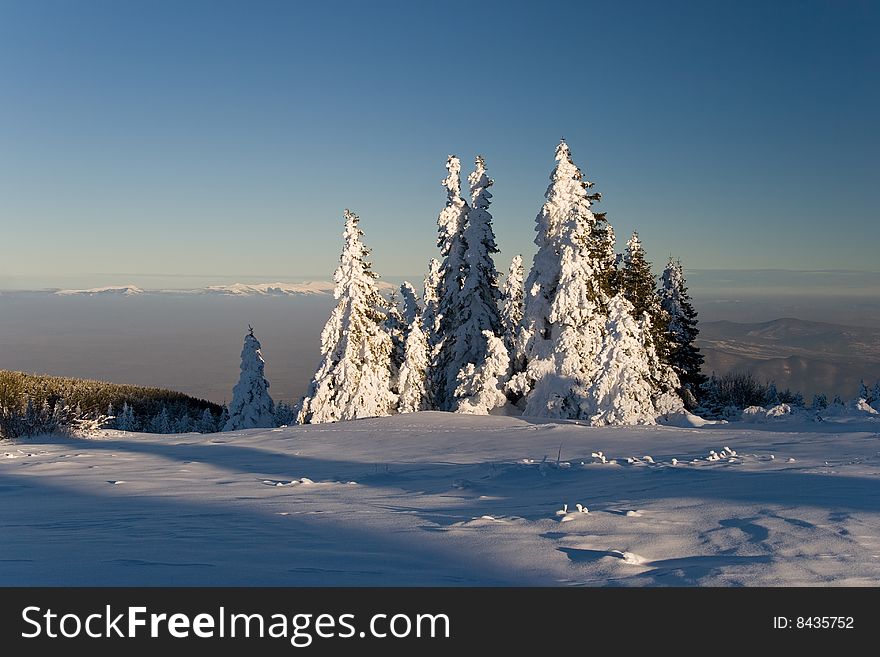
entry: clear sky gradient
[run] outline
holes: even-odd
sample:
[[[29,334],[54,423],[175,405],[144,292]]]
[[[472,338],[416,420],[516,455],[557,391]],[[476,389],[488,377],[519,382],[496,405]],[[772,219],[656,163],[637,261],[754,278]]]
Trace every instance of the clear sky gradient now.
[[[517,251],[530,262],[535,215],[541,206],[556,143],[562,135],[598,191],[621,244],[638,228],[650,258],[658,264],[674,253],[693,269],[880,269],[877,201],[880,100],[878,41],[880,6],[877,2],[413,2],[261,2],[0,0],[0,288],[122,284],[151,277],[175,288],[206,280],[328,278],[338,260],[343,207],[358,211],[380,275],[421,277],[434,247],[446,155],[459,154],[468,173],[475,154],[482,153],[495,180],[493,212],[502,268]]]

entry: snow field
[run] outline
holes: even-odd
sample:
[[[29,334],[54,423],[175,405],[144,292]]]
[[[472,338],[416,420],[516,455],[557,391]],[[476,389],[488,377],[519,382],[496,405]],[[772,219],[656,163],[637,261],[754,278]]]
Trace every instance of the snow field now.
[[[350,422],[215,434],[152,435],[115,432],[91,440],[50,440],[0,444],[0,506],[5,530],[0,536],[0,584],[196,585],[876,585],[880,571],[880,423],[874,418],[772,426],[736,423],[695,428],[663,427],[592,427],[519,418],[426,412]]]

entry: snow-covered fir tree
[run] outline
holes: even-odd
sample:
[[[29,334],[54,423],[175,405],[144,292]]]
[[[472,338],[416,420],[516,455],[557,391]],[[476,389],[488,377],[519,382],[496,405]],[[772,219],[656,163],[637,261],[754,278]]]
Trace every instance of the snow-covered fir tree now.
[[[523,301],[524,293],[523,282],[524,272],[522,256],[517,254],[512,260],[502,290],[501,318],[504,341],[512,361],[517,361],[516,347],[517,343],[517,333],[523,317]]]
[[[422,320],[420,316],[416,313],[410,326],[406,342],[404,363],[400,369],[398,386],[399,392],[398,413],[411,413],[429,409],[429,399],[427,385],[428,347],[426,337],[421,327]]]
[[[457,379],[456,398],[460,401],[455,412],[486,415],[492,410],[502,406],[508,401],[504,392],[504,384],[509,374],[509,356],[503,339],[488,330],[482,333],[486,343],[486,354],[479,365],[470,362],[460,370]]]
[[[655,284],[655,278],[637,232],[633,232],[622,258],[622,265],[618,275],[619,290],[631,305],[634,319],[639,322],[646,355],[648,359],[655,391],[655,400],[663,399],[661,414],[681,409],[681,402],[676,398],[680,382],[670,363],[670,344],[667,336],[670,315],[662,306]]]
[[[188,413],[184,413],[177,416],[172,422],[172,433],[178,433],[176,434],[187,433],[193,430],[193,423],[192,419]]]
[[[500,400],[494,389],[493,375],[471,377],[467,385],[460,385],[459,376],[465,369],[479,373],[485,371],[484,362],[489,356],[488,335],[501,336],[503,332],[499,307],[501,292],[498,286],[498,273],[491,255],[498,252],[489,207],[492,196],[488,189],[494,183],[487,175],[483,158],[479,155],[475,159],[475,169],[468,178],[471,195],[471,209],[467,216],[464,234],[464,275],[457,305],[451,309],[457,325],[446,332],[446,339],[441,349],[440,362],[445,363],[447,402],[441,409],[474,413],[480,412],[492,400]],[[483,383],[493,387],[493,392],[486,394],[478,387]],[[470,397],[479,397],[480,401],[471,400]],[[506,403],[503,397],[498,404]],[[496,352],[494,359],[501,357]],[[498,369],[493,365],[490,369]]]
[[[37,435],[41,427],[40,416],[40,411],[32,398],[28,397],[27,399],[23,421],[24,429],[24,434],[30,436]]]
[[[623,255],[621,269],[619,274],[620,290],[633,307],[633,315],[638,320],[647,313],[652,326],[650,332],[658,352],[663,358],[666,349],[669,314],[663,307],[656,291],[655,278],[651,269],[651,264],[647,259],[637,232],[633,232]]]
[[[425,335],[429,348],[429,358],[439,343],[439,299],[442,288],[442,265],[435,257],[429,261],[428,273],[424,281],[424,288],[422,318],[422,329]]]
[[[617,270],[618,259],[615,249],[615,234],[613,228],[607,219],[605,212],[598,212],[593,214],[595,219],[591,232],[590,250],[593,260],[596,264],[597,274],[600,286],[606,296],[610,298],[617,294],[620,286],[618,268]],[[601,200],[601,193],[597,192],[592,194],[588,194],[588,198],[594,203]]]
[[[229,410],[228,406],[225,402],[221,407],[221,411],[220,415],[217,419],[215,426],[216,426],[216,431],[222,431],[229,419]]]
[[[658,413],[652,400],[655,394],[655,387],[650,366],[650,359],[645,352],[641,324],[633,318],[634,308],[623,295],[617,295],[610,302],[606,331],[598,361],[598,374],[592,389],[593,413],[590,418],[591,423],[600,425],[619,424],[654,424]]]
[[[391,356],[392,388],[396,390],[396,383],[398,371],[404,360],[404,355],[406,335],[405,324],[398,305],[397,295],[392,293],[389,300],[384,323],[384,327],[390,338],[392,347]]]
[[[429,400],[426,379],[429,358],[427,337],[422,328],[422,310],[419,306],[418,296],[414,287],[406,281],[399,287],[404,305],[403,320],[405,324],[405,334],[404,359],[399,371],[398,382],[398,412],[403,413],[417,412],[428,408]]]
[[[423,311],[419,306],[418,296],[413,286],[405,281],[400,288],[404,304],[403,320],[406,324],[406,340],[404,352],[404,360],[399,372],[398,383],[398,412],[403,413],[416,412],[429,409],[429,399],[426,380],[429,358],[427,337],[422,328]]]
[[[125,401],[116,421],[116,428],[125,431],[136,431],[138,427],[133,408]]]
[[[602,347],[608,299],[601,287],[590,243],[595,218],[591,211],[588,189],[592,186],[573,163],[568,146],[563,140],[556,149],[556,166],[551,175],[551,182],[545,195],[546,201],[536,219],[536,243],[538,247],[525,288],[524,313],[519,346],[524,356],[524,369],[512,378],[509,388],[514,394],[525,395],[525,415],[589,419],[594,413],[589,387],[596,373],[596,359]]]
[[[336,305],[322,332],[321,345],[322,359],[309,387],[307,394],[298,407],[297,423],[318,423],[388,415],[396,408],[397,400],[391,388],[391,339],[383,328],[388,305],[377,290],[376,277],[367,258],[370,252],[364,245],[357,215],[346,209],[345,214],[344,245],[339,266],[334,275]]]
[[[384,325],[386,330],[391,338],[392,349],[391,354],[391,389],[397,395],[399,391],[399,373],[405,359],[406,342],[413,317],[419,311],[415,291],[410,283],[406,282],[400,286],[401,298],[403,305],[403,312],[399,309],[396,295],[392,293],[389,300],[389,307]]]
[[[52,424],[57,427],[69,427],[72,423],[74,419],[73,412],[63,398],[56,401],[52,410]],[[127,407],[130,415],[130,428],[123,429],[129,431],[135,431],[139,428],[131,408]],[[123,411],[127,405],[124,402]]]
[[[222,430],[227,431],[255,428],[275,427],[275,404],[268,391],[270,386],[264,375],[264,360],[262,356],[260,343],[254,335],[253,328],[249,326],[249,330],[245,337],[241,354],[240,375],[238,383],[233,387],[233,397],[229,407],[229,417]]]
[[[704,357],[695,343],[699,332],[697,325],[697,313],[691,301],[686,285],[681,261],[670,258],[662,275],[660,292],[661,306],[669,315],[666,333],[667,350],[665,356],[678,377],[681,385],[680,394],[691,409],[694,404],[694,399],[707,379],[701,372]]]
[[[166,407],[162,406],[161,410],[152,418],[149,424],[149,433],[166,434],[171,433],[172,429],[172,425],[170,416]],[[77,413],[77,417],[81,417],[81,413]]]
[[[400,291],[403,303],[403,314],[402,318],[404,325],[404,329],[407,334],[415,319],[423,313],[419,306],[418,295],[413,285],[408,281],[404,281],[400,287]]]
[[[457,313],[462,306],[461,293],[466,269],[465,260],[466,243],[464,235],[470,208],[461,195],[460,160],[454,156],[449,156],[446,166],[449,175],[441,182],[447,190],[446,205],[438,217],[438,244],[443,260],[438,273],[438,283],[435,287],[438,303],[435,320],[437,327],[431,346],[432,357],[429,369],[433,406],[441,410],[454,410],[455,378],[462,364],[457,358],[457,350],[454,337],[461,321]]]
[[[209,408],[205,408],[201,415],[194,425],[194,430],[200,433],[214,433],[217,429],[216,421]]]
[[[828,401],[827,396],[823,393],[816,393],[812,399],[811,408],[814,410],[824,410],[828,405]]]
[[[294,423],[296,416],[294,406],[284,401],[280,401],[276,404],[275,413],[275,422],[276,426],[286,426]]]
[[[868,390],[868,388],[864,380],[860,380],[860,382],[857,395],[856,400],[861,399],[868,401],[870,396]]]

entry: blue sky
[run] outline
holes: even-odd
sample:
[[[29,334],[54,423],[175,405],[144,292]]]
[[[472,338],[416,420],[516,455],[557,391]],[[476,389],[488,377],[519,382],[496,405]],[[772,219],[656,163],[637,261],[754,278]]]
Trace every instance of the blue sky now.
[[[447,154],[458,154],[469,172],[474,154],[482,153],[496,182],[493,212],[503,268],[514,253],[533,254],[534,217],[541,205],[556,143],[562,135],[598,191],[621,244],[637,228],[650,257],[658,264],[673,253],[692,269],[878,269],[876,190],[880,144],[877,28],[880,5],[872,2],[675,2],[653,3],[523,2],[260,2],[0,0],[0,288],[72,286],[151,281],[186,288],[191,282],[329,277],[339,256],[342,208],[358,211],[380,275],[421,277],[432,255]]]

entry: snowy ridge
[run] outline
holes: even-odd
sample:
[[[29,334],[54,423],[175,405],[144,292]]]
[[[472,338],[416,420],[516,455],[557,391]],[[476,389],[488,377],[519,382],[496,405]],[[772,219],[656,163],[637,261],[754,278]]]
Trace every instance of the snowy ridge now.
[[[111,286],[87,289],[56,290],[54,294],[60,296],[131,296],[144,294],[145,290],[133,285],[127,285],[123,286]]]
[[[182,289],[143,289],[133,285],[110,286],[88,289],[57,290],[52,293],[59,296],[124,296],[160,294],[167,295],[182,294],[231,296],[236,297],[261,296],[311,296],[318,295],[329,296],[333,294],[334,286],[333,281],[308,281],[300,283],[275,282],[250,284],[246,283],[235,283],[227,285],[213,285],[202,288]],[[396,286],[388,282],[376,281],[376,287],[383,293],[395,290]]]
[[[215,294],[233,296],[277,296],[300,295],[329,295],[333,293],[334,283],[326,281],[311,281],[302,283],[285,283],[281,282],[253,284],[237,283],[230,285],[209,286],[200,291],[206,294]]]

